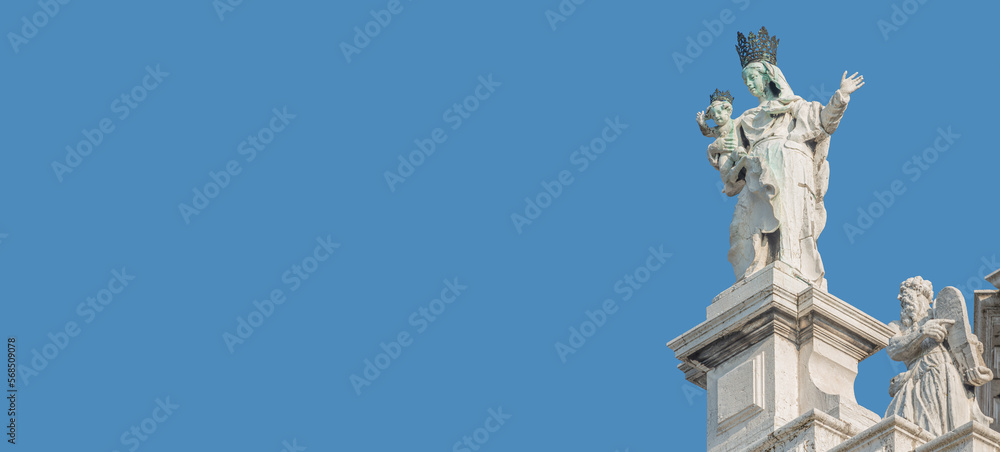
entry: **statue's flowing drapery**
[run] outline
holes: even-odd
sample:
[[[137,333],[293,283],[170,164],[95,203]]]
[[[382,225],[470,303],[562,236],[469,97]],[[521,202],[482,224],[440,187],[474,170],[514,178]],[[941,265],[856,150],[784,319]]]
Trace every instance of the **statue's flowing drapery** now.
[[[748,110],[734,120],[738,146],[747,152],[746,179],[735,182],[726,181],[726,193],[739,192],[736,208],[730,230],[729,258],[738,279],[748,276],[775,260],[780,260],[794,268],[804,277],[818,286],[822,286],[824,269],[817,247],[817,240],[825,225],[826,215],[823,198],[828,185],[829,165],[826,159],[831,134],[836,130],[850,99],[838,90],[827,105],[806,101],[793,93],[777,66],[762,62],[771,81],[780,91],[778,98]]]
[[[974,393],[965,385],[952,356],[942,344],[930,339],[922,339],[918,328],[906,330],[890,339],[887,350],[892,358],[904,361],[908,370],[893,379],[890,390],[893,399],[887,409],[885,417],[896,415],[910,420],[936,437],[974,420],[988,425],[991,421],[980,409],[974,398]],[[889,325],[897,331],[902,327],[897,321]]]

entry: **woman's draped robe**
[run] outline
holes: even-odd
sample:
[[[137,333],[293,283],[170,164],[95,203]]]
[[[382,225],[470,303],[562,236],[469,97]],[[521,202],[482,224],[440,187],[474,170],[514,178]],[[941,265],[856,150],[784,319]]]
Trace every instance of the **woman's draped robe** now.
[[[823,198],[828,185],[829,165],[826,159],[830,136],[837,128],[850,98],[837,91],[826,106],[818,102],[808,102],[797,96],[777,99],[746,111],[734,120],[740,150],[747,150],[746,176],[734,183],[727,181],[727,174],[722,174],[727,194],[739,193],[730,232],[730,249],[728,255],[737,279],[747,277],[775,260],[783,261],[819,287],[823,287],[824,268],[817,248],[817,240],[825,225],[826,215]]]
[[[889,340],[887,351],[892,359],[904,362],[909,370],[893,378],[890,387],[890,394],[893,398],[884,417],[895,415],[902,417],[916,424],[936,437],[974,420],[988,425],[991,421],[981,410],[975,400],[973,391],[966,386],[950,352],[942,344],[930,339],[923,339],[918,327],[905,330],[897,320],[888,325],[897,333]]]

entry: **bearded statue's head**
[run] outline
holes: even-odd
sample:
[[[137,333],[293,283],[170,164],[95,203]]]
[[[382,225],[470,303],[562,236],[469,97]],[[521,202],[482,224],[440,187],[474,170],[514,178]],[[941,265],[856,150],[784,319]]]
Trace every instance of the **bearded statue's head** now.
[[[915,276],[904,281],[900,286],[900,293],[897,298],[899,299],[901,307],[901,321],[904,326],[908,328],[914,325],[920,324],[930,313],[931,302],[933,297],[933,290],[931,282],[926,280],[919,276]]]

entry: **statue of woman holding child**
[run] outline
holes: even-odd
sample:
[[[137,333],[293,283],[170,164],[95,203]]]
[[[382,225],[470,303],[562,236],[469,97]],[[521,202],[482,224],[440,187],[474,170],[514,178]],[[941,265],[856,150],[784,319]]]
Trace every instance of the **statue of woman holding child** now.
[[[831,135],[837,128],[853,93],[864,84],[863,76],[843,74],[840,86],[827,105],[807,101],[795,95],[776,63],[777,38],[771,37],[763,26],[758,35],[738,33],[737,49],[742,67],[742,78],[750,93],[759,100],[759,105],[732,119],[728,115],[732,110],[732,95],[716,90],[706,114],[700,111],[696,117],[704,135],[717,138],[708,150],[710,163],[720,172],[728,196],[737,196],[737,203],[730,229],[730,248],[728,256],[738,280],[749,276],[769,264],[779,261],[788,265],[795,274],[821,289],[825,289],[824,269],[817,247],[817,240],[825,225],[826,215],[823,198],[828,185],[829,165],[826,159]],[[717,127],[709,127],[705,122],[706,117],[715,121]]]

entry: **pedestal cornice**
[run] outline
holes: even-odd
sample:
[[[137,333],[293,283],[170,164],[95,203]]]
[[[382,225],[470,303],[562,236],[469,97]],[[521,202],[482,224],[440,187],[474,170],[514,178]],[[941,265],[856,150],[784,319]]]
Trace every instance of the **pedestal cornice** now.
[[[865,359],[886,346],[892,331],[884,324],[827,292],[801,283],[772,265],[716,297],[707,320],[667,343],[681,362],[677,367],[685,373],[686,379],[699,386],[706,388],[705,372],[763,340],[774,335],[787,339],[798,346],[820,338],[824,344],[834,347],[858,361]]]

